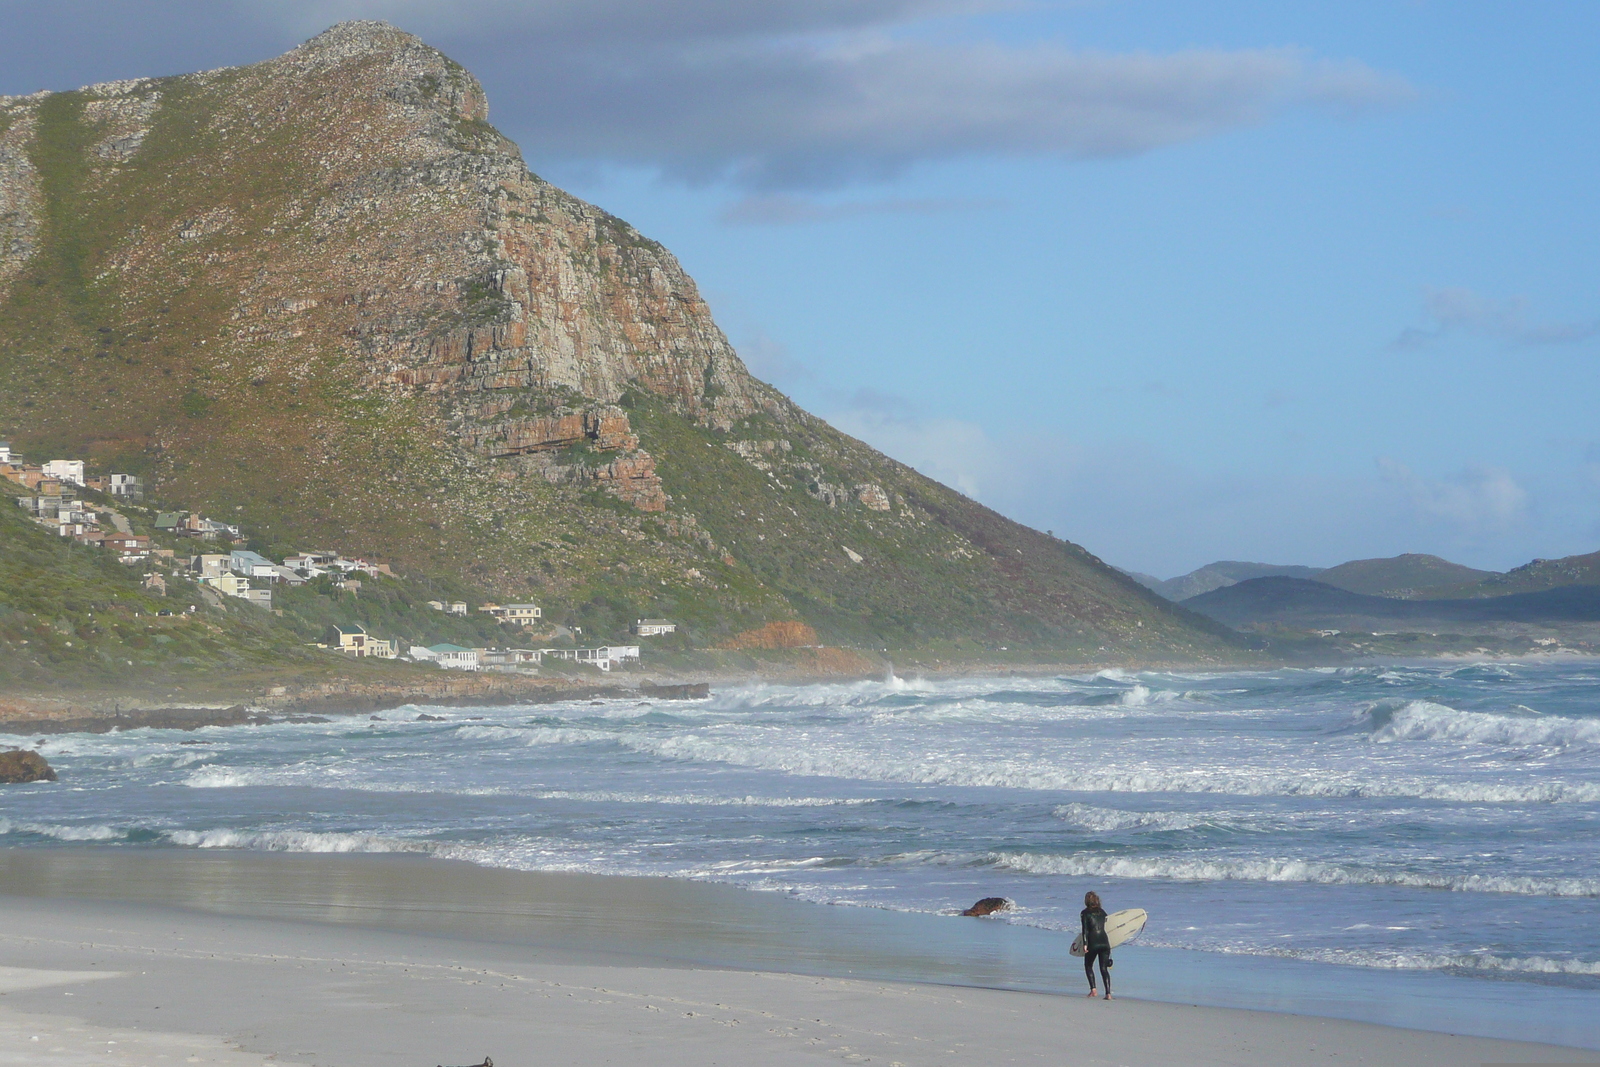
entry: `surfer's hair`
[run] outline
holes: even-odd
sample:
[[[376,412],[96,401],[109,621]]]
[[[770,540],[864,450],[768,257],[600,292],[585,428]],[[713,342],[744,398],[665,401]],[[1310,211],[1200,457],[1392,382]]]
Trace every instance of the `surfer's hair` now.
[[[1084,901],[1086,907],[1093,908],[1101,907],[1101,900],[1097,893],[1093,891],[1088,891],[1085,896]]]

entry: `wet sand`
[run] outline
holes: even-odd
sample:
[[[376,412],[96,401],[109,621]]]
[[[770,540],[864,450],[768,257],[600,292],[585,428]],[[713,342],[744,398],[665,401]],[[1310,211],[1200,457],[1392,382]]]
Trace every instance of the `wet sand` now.
[[[973,1063],[1200,1064],[1596,1062],[1595,1052],[1290,1014],[1156,1002],[1129,995],[1114,1001],[967,985],[1029,972],[1008,966],[1020,943],[1002,924],[824,908],[728,888],[654,880],[518,874],[413,857],[199,854],[161,848],[0,851],[0,1063],[296,1063],[340,1065],[498,1064],[772,1064],[834,1062],[915,1065]],[[933,950],[927,922],[968,940]],[[1139,956],[1125,964],[1131,993],[1139,984]]]

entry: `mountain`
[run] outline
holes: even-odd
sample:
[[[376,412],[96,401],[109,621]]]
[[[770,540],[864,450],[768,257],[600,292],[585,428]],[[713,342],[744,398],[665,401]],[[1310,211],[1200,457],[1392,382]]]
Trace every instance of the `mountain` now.
[[[1473,584],[1501,576],[1494,572],[1478,570],[1448,561],[1434,555],[1410,553],[1390,558],[1349,561],[1315,575],[1318,582],[1356,593],[1397,598],[1425,597],[1433,588]]]
[[[1116,568],[1122,573],[1144,587],[1153,591],[1160,592],[1159,587],[1163,584],[1163,580],[1147,573],[1132,571],[1122,568]]]
[[[0,428],[29,458],[85,457],[95,469],[142,475],[156,501],[227,517],[269,556],[324,546],[388,563],[399,572],[457,579],[490,598],[541,602],[551,623],[581,624],[590,637],[619,637],[635,616],[673,617],[700,646],[732,642],[772,621],[805,620],[830,643],[979,653],[1003,644],[1087,658],[1120,655],[1198,660],[1234,654],[1227,630],[1162,600],[1077,546],[1012,522],[828,426],[749,374],[676,258],[626,223],[538,179],[494,126],[479,82],[440,52],[383,22],[342,23],[281,57],[252,66],[0,99]]]
[[[1392,629],[1435,631],[1464,625],[1600,623],[1600,585],[1564,587],[1492,598],[1433,600],[1411,600],[1355,593],[1318,581],[1281,577],[1268,577],[1244,581],[1203,594],[1186,602],[1190,608],[1233,627],[1276,625],[1300,629],[1383,630]]]
[[[1239,582],[1262,577],[1277,576],[1309,579],[1321,573],[1319,568],[1291,565],[1278,565],[1233,561],[1218,561],[1166,581],[1159,581],[1150,588],[1172,601],[1184,601],[1201,594]]]
[[[1490,573],[1480,579],[1439,586],[1426,590],[1423,595],[1432,597],[1471,598],[1496,597],[1573,586],[1600,586],[1600,552],[1549,560],[1537,559],[1502,574]]]

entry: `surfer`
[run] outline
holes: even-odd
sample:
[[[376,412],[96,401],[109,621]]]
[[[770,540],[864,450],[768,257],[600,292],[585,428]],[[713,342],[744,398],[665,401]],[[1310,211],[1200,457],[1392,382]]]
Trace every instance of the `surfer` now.
[[[1081,928],[1085,970],[1089,985],[1088,997],[1093,998],[1097,996],[1094,968],[1097,958],[1105,989],[1105,999],[1112,999],[1110,969],[1112,964],[1110,942],[1106,929],[1107,914],[1097,893],[1090,891],[1085,895],[1085,906],[1081,913]]]

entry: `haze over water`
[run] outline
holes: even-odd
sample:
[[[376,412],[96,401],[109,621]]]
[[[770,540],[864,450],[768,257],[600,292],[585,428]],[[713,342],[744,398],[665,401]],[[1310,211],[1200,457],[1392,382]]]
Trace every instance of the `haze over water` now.
[[[50,737],[40,745],[62,783],[11,789],[0,817],[0,845],[61,848],[84,842],[139,848],[232,848],[310,851],[422,851],[494,867],[709,879],[821,902],[943,913],[995,894],[1018,902],[1008,922],[1073,930],[1084,890],[1099,889],[1110,908],[1145,907],[1152,917],[1141,944],[1398,971],[1439,971],[1519,984],[1600,990],[1600,667],[1571,663],[1399,666],[1211,674],[1101,672],[1092,676],[728,688],[701,702],[604,701],[472,709],[410,708],[323,724]]]

